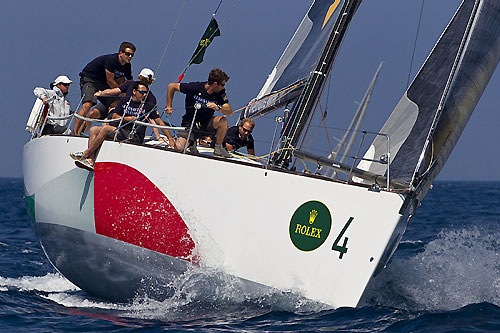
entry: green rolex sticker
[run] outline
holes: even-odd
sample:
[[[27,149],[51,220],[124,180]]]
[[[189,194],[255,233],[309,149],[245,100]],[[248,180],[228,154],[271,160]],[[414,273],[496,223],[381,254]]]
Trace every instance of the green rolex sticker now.
[[[316,249],[323,244],[329,234],[331,227],[331,216],[328,208],[322,203],[318,201],[308,201],[300,206],[294,213],[291,219],[289,231],[292,243],[299,249],[303,251],[311,251]]]

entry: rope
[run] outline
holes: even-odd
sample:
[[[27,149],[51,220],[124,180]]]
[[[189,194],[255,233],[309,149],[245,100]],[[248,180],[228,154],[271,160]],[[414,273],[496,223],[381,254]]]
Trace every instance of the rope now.
[[[412,55],[409,69],[406,88],[407,90],[409,87],[410,78],[413,65],[416,48],[418,38],[423,12],[425,0],[422,0],[422,4],[419,19],[416,34],[414,43]]]

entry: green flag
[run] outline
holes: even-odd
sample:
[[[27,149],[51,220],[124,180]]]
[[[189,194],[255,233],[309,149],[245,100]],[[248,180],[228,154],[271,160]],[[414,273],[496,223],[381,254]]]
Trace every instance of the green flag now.
[[[210,22],[199,43],[190,61],[188,66],[194,63],[199,65],[203,60],[204,55],[207,48],[211,43],[215,37],[220,36],[220,32],[219,29],[218,24],[215,18],[213,17]]]

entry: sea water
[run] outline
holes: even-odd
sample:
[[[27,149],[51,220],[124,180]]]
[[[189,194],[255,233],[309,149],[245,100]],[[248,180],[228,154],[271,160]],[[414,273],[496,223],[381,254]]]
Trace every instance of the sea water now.
[[[169,286],[174,292],[172,297],[162,302],[144,298],[135,299],[132,303],[114,303],[90,296],[58,274],[45,257],[31,227],[24,203],[22,179],[0,179],[0,331],[5,332],[75,332],[148,330],[153,331],[173,330],[182,331],[243,331],[247,332],[282,331],[412,332],[500,331],[500,182],[437,182],[413,218],[391,262],[370,284],[359,307],[332,309],[296,295],[257,289],[249,289],[219,272],[207,270],[191,270]]]

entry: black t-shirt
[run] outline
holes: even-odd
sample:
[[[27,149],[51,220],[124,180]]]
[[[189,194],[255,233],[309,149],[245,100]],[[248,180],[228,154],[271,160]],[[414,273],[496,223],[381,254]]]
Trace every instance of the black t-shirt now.
[[[129,96],[128,97],[132,96],[133,86],[134,88],[134,83],[139,81],[134,81],[130,80],[125,82],[118,87],[122,93],[125,93],[125,96]],[[154,95],[150,90],[146,98],[145,105],[149,106],[154,107],[157,105],[157,101],[155,96]]]
[[[116,80],[122,77],[128,80],[132,80],[131,66],[130,62],[129,64],[121,65],[118,59],[118,52],[113,54],[104,55],[96,58],[86,65],[80,74],[81,77],[85,77],[91,80],[107,84],[105,69],[109,71],[114,74],[114,79]]]
[[[192,120],[196,109],[194,107],[196,103],[200,103],[201,107],[197,113],[195,121],[196,123],[200,122],[203,128],[213,116],[215,111],[215,110],[206,107],[206,103],[212,102],[220,106],[228,102],[228,100],[224,89],[218,93],[208,94],[205,89],[206,82],[192,82],[188,83],[180,83],[180,91],[186,95],[185,102],[185,106],[186,112],[182,118],[182,126],[190,126]]]
[[[224,139],[224,146],[226,142],[227,143],[233,146],[234,150],[236,150],[242,147],[247,147],[247,151],[249,149],[254,149],[254,140],[251,134],[250,133],[246,139],[241,138],[239,134],[239,131],[238,126],[233,126],[228,129],[226,135]]]
[[[141,108],[141,102],[137,102],[130,100],[130,97],[122,97],[118,105],[112,113],[117,113],[120,117],[123,116],[125,109],[125,116],[135,116],[139,121],[148,122],[145,118],[147,113],[149,119],[155,119],[159,118],[157,111],[151,111],[153,108],[153,106],[143,104]],[[145,135],[146,127],[141,125],[135,125],[136,133],[140,138],[141,142],[143,142]],[[133,128],[133,122],[122,127],[126,131],[131,131]],[[118,123],[113,123],[112,126],[118,126]],[[123,120],[122,125],[127,121]]]

